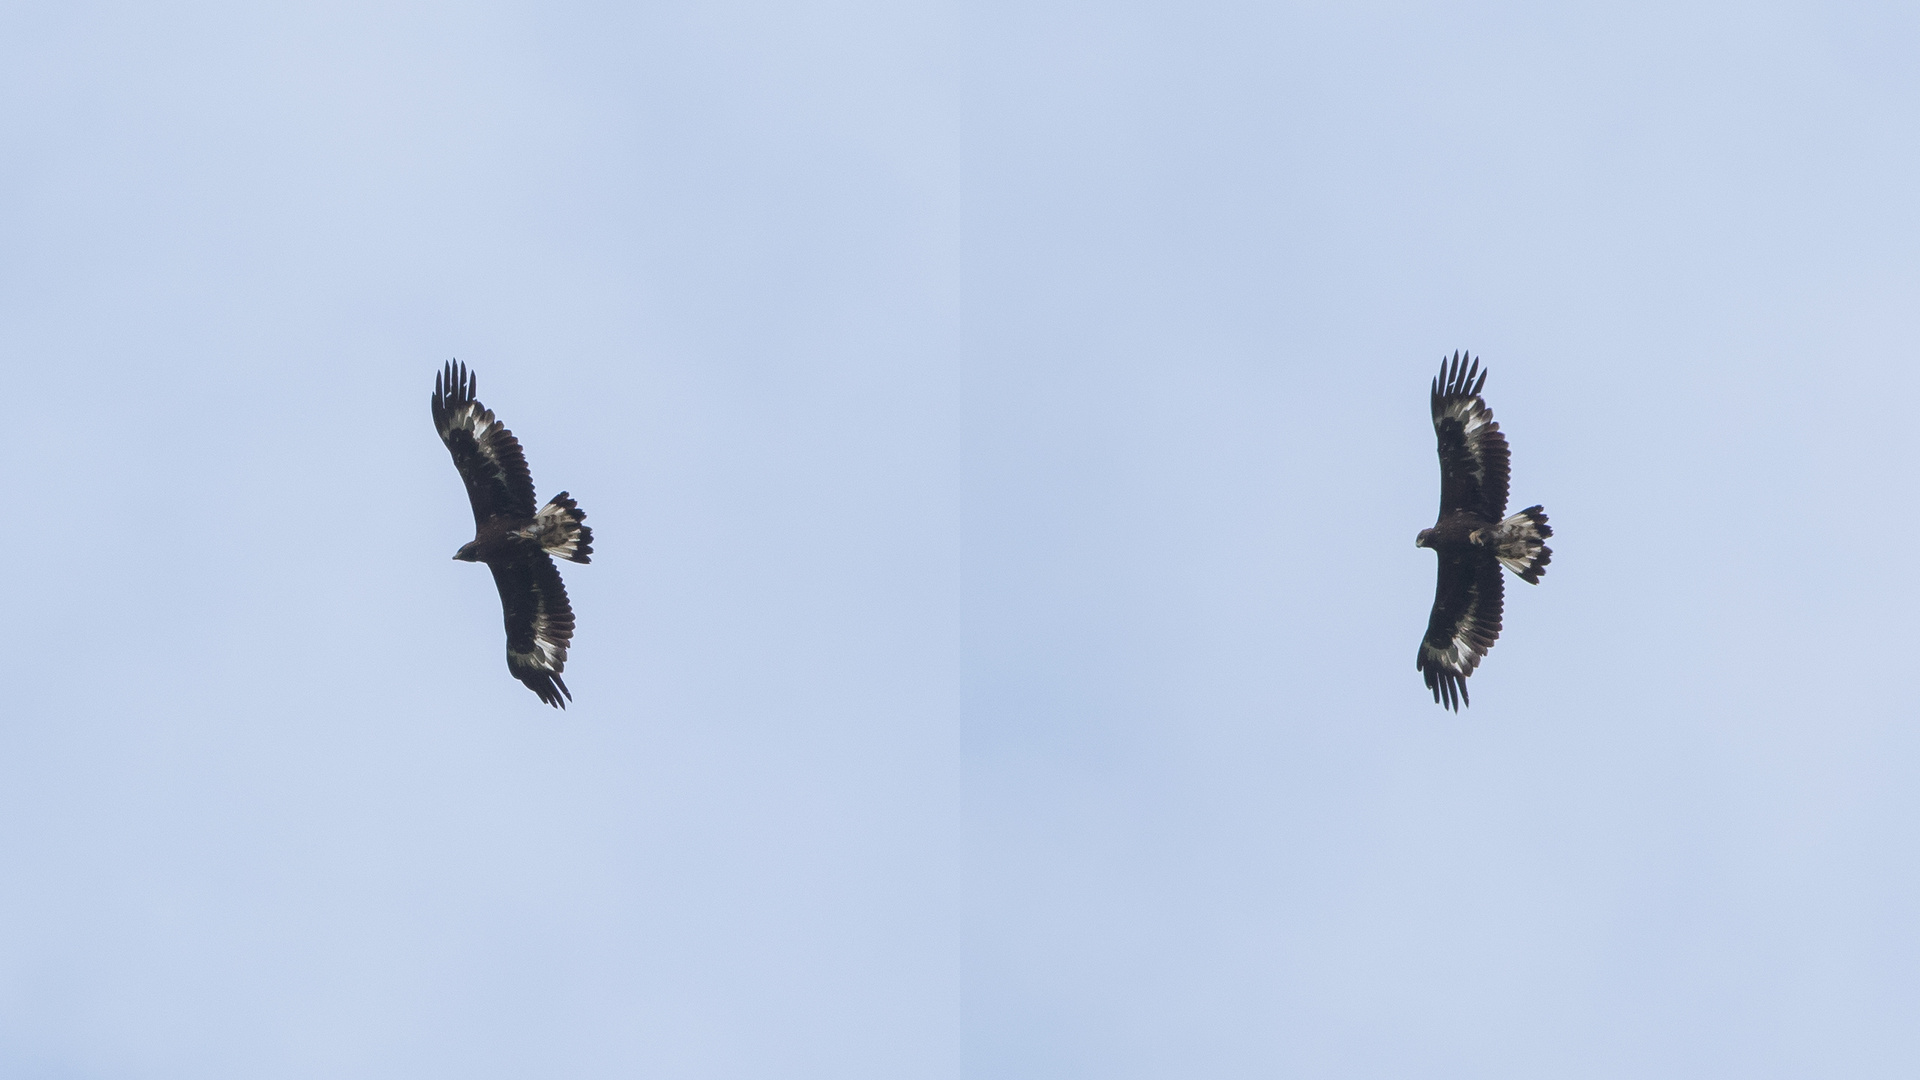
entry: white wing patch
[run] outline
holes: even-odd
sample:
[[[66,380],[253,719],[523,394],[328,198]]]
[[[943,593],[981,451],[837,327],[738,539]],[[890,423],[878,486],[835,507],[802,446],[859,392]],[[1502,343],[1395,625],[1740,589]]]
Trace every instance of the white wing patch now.
[[[483,407],[475,400],[456,408],[448,417],[448,431],[465,430],[472,435],[481,453],[491,463],[498,467],[500,463],[493,451],[490,438],[494,431],[502,426],[491,410]]]
[[[1459,399],[1449,403],[1443,411],[1443,416],[1459,421],[1467,433],[1471,435],[1492,422],[1492,414],[1481,398],[1474,396]]]
[[[1463,636],[1464,631],[1452,639],[1446,649],[1437,649],[1428,643],[1422,642],[1422,653],[1428,666],[1452,671],[1463,676],[1471,674],[1484,654],[1470,640]]]
[[[1479,613],[1483,604],[1482,593],[1476,588],[1472,601],[1460,617],[1458,626],[1445,648],[1438,648],[1423,640],[1421,646],[1421,653],[1427,666],[1451,671],[1463,677],[1471,674],[1494,642],[1478,631]]]
[[[1458,399],[1448,403],[1442,412],[1442,417],[1460,422],[1463,430],[1463,438],[1466,450],[1474,462],[1473,474],[1477,480],[1485,481],[1485,464],[1480,437],[1486,429],[1498,430],[1494,423],[1491,411],[1480,397],[1472,396]]]
[[[563,670],[567,652],[567,645],[553,636],[548,612],[542,609],[533,620],[534,651],[522,652],[508,649],[510,657],[523,666],[555,672]]]
[[[484,409],[479,403],[471,401],[461,405],[448,415],[448,431],[463,429],[474,435],[477,440],[482,433],[497,422],[491,410]]]

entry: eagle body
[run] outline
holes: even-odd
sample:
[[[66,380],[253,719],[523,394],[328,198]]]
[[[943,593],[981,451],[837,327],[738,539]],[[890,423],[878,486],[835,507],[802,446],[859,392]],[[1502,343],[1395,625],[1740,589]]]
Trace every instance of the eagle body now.
[[[563,548],[571,537],[568,516],[546,512],[561,507],[560,500],[569,500],[564,492],[542,514],[522,519],[503,516],[490,518],[477,526],[475,539],[462,546],[454,556],[456,560],[489,563],[502,559],[529,558],[543,552],[551,552],[577,562],[590,562],[588,557],[573,557],[590,555],[591,547],[564,555],[558,549]],[[591,530],[582,525],[578,528],[583,546],[591,540]],[[586,515],[578,511],[570,520],[576,522]]]
[[[1486,378],[1477,361],[1456,352],[1432,384],[1431,405],[1442,475],[1441,507],[1435,525],[1418,533],[1415,546],[1433,549],[1439,558],[1434,607],[1415,662],[1436,702],[1454,710],[1469,702],[1465,682],[1497,639],[1501,629],[1504,583],[1502,567],[1535,585],[1552,557],[1543,540],[1553,535],[1542,507],[1535,505],[1508,517],[1509,452],[1506,440],[1480,394]]]
[[[1422,531],[1417,541],[1417,546],[1427,547],[1444,553],[1459,554],[1482,547],[1480,539],[1487,527],[1496,523],[1472,511],[1460,510],[1449,513],[1443,512],[1433,527]]]
[[[521,535],[527,523],[496,517],[476,527],[476,536],[456,552],[454,559],[462,561],[490,563],[496,559],[524,557],[538,549],[538,545]]]
[[[436,429],[451,454],[468,493],[475,520],[475,538],[456,551],[455,560],[484,563],[490,568],[502,603],[509,671],[548,704],[562,709],[571,695],[561,677],[575,622],[554,558],[590,563],[592,533],[576,503],[565,491],[537,509],[529,470],[517,439],[476,399],[477,379],[461,364],[451,361],[437,378],[432,408]]]

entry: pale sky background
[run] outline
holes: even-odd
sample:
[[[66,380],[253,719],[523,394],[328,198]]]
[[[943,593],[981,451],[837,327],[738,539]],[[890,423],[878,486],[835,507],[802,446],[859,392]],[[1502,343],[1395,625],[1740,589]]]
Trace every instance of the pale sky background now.
[[[0,2],[0,454],[12,503],[0,683],[0,1076],[30,1080],[153,1078],[1316,1078],[1911,1077],[1920,1060],[1920,691],[1915,690],[1920,362],[1920,17],[1897,6],[1256,4],[848,3],[181,5]],[[1436,709],[1413,667],[1435,560],[1412,545],[1438,501],[1427,380],[1457,347],[1490,366],[1487,395],[1514,447],[1514,505],[1544,502],[1558,533],[1543,585],[1509,584],[1506,629],[1459,716]],[[549,711],[505,672],[497,599],[485,571],[449,559],[472,530],[464,494],[427,416],[434,371],[455,356],[526,447],[540,496],[571,490],[597,531],[593,565],[564,568],[579,620],[567,713]]]

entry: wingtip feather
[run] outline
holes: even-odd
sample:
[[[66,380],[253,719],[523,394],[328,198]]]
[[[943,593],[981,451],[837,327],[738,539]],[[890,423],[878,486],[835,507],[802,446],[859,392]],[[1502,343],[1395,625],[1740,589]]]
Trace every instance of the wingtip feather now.
[[[436,422],[440,421],[454,410],[477,399],[477,377],[458,359],[445,362],[441,371],[436,374],[434,395],[432,401]]]
[[[559,673],[551,670],[538,670],[515,673],[527,687],[535,693],[542,703],[564,710],[571,699],[571,695]]]
[[[1483,389],[1488,370],[1482,368],[1478,358],[1463,350],[1458,350],[1449,356],[1443,356],[1438,377],[1433,381],[1431,393],[1436,399],[1458,395],[1478,395]]]

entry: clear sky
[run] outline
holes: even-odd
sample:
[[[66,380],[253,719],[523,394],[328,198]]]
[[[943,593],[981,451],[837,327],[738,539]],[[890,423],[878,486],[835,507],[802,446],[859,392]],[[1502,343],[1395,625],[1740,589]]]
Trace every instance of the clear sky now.
[[[0,1076],[11,1078],[899,1078],[1910,1077],[1920,1056],[1920,693],[1914,689],[1920,301],[1920,17],[1894,5],[1497,5],[1180,3],[117,4],[0,4],[0,454],[10,506],[0,656]],[[1458,716],[1435,708],[1412,665],[1433,593],[1434,556],[1412,545],[1438,501],[1427,382],[1454,348],[1484,359],[1488,398],[1514,448],[1514,505],[1546,504],[1557,554],[1540,587],[1510,581],[1504,631]],[[579,621],[565,714],[547,709],[505,672],[497,599],[485,570],[450,560],[473,523],[426,407],[436,369],[457,356],[526,447],[540,496],[571,490],[596,531],[594,563],[563,568]]]

